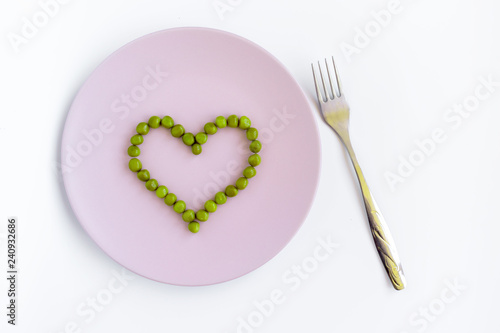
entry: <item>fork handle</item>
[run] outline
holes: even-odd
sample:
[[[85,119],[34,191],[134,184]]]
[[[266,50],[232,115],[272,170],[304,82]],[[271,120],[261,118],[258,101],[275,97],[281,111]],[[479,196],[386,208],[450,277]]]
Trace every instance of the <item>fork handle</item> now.
[[[340,136],[348,152],[356,173],[362,192],[365,207],[373,239],[381,260],[390,279],[393,285],[396,290],[400,290],[405,289],[406,281],[400,260],[392,237],[388,227],[370,191],[358,162],[350,141],[348,133]]]

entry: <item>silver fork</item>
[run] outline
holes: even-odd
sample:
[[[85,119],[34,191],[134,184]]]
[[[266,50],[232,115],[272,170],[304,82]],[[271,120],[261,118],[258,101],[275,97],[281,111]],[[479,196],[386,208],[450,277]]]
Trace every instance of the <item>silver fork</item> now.
[[[337,134],[340,138],[347,150],[355,170],[362,192],[365,207],[374,242],[385,269],[395,289],[400,290],[404,289],[406,282],[404,274],[398,254],[393,240],[389,230],[370,191],[357,160],[350,139],[348,128],[350,111],[341,88],[340,80],[337,71],[333,57],[332,61],[338,94],[335,89],[327,60],[325,58],[325,65],[327,74],[327,78],[324,77],[320,62],[318,66],[321,82],[318,82],[318,78],[315,71],[314,64],[311,64],[319,105],[324,119]]]

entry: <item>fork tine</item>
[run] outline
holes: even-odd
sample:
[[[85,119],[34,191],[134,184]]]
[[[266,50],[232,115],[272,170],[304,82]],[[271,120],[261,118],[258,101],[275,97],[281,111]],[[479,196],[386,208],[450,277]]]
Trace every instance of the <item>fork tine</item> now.
[[[326,87],[325,82],[323,75],[323,74],[320,63],[318,60],[318,66],[321,79],[321,83],[322,83],[325,94],[325,102],[329,100],[330,96],[330,95]]]
[[[320,104],[325,102],[325,99],[324,99],[320,89],[319,84],[316,75],[313,62],[312,64],[311,62],[311,66],[314,80],[316,90],[317,98],[320,103]]]
[[[334,58],[332,55],[332,61],[334,69],[336,79],[337,83],[338,91],[338,97],[341,97],[343,93],[342,94],[342,90],[340,80],[335,63]],[[333,89],[332,90],[335,92]]]
[[[325,59],[325,64],[327,71],[328,79],[330,86],[332,95],[331,93],[332,100],[333,98],[334,100],[336,96],[335,89],[332,83],[331,78],[329,67],[327,61],[327,59]]]

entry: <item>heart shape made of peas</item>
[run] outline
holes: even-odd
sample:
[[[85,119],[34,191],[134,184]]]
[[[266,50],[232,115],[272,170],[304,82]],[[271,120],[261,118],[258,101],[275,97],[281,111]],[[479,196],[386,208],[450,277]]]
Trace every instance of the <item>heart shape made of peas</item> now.
[[[137,174],[138,179],[145,182],[145,187],[150,191],[155,191],[157,197],[164,200],[165,204],[173,207],[174,211],[182,215],[182,219],[188,223],[188,229],[193,233],[197,233],[200,228],[199,222],[204,222],[208,220],[210,213],[214,213],[217,209],[217,205],[221,205],[227,202],[227,198],[235,197],[238,193],[238,191],[246,188],[248,184],[248,180],[256,175],[256,167],[262,162],[259,153],[263,145],[257,140],[258,134],[258,130],[252,127],[250,119],[244,115],[240,118],[234,114],[226,118],[222,116],[218,116],[215,121],[205,124],[204,130],[195,135],[186,131],[182,125],[178,124],[174,124],[174,120],[169,115],[162,118],[157,116],[153,116],[146,122],[139,123],[136,128],[137,134],[133,135],[130,141],[132,145],[127,149],[127,153],[131,158],[129,162],[129,169]],[[155,129],[161,127],[170,130],[173,137],[182,139],[183,143],[191,148],[194,155],[199,155],[202,151],[202,145],[207,142],[208,136],[216,133],[219,129],[227,127],[238,128],[245,130],[247,139],[251,141],[249,148],[252,153],[248,158],[249,166],[243,170],[243,176],[238,179],[234,185],[228,185],[223,192],[217,192],[213,200],[208,200],[204,205],[204,209],[201,209],[196,212],[191,209],[187,209],[185,202],[178,199],[174,193],[169,192],[168,188],[164,185],[159,185],[158,181],[151,177],[148,169],[143,169],[141,161],[137,158],[140,154],[140,150],[139,146],[144,142],[144,136],[148,134],[150,129]]]

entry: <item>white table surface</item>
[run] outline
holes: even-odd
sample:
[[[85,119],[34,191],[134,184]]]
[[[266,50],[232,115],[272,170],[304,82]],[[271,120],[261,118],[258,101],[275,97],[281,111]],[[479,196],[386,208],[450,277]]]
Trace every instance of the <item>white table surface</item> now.
[[[0,5],[0,81],[3,105],[0,112],[0,141],[2,145],[1,182],[0,277],[6,270],[5,236],[7,216],[19,217],[19,304],[16,328],[6,324],[7,280],[0,278],[0,332],[328,332],[493,332],[498,329],[500,260],[499,220],[495,210],[499,203],[500,131],[500,89],[499,2],[491,0],[395,1],[385,0],[332,1],[196,0],[173,1],[145,0],[66,0],[44,26],[21,42],[13,43],[14,34],[21,34],[25,19],[31,20],[42,11],[39,1],[3,1]],[[355,176],[339,141],[316,114],[322,143],[322,173],[316,199],[304,226],[284,250],[264,266],[241,278],[215,286],[190,288],[160,284],[125,271],[101,251],[84,232],[69,207],[57,172],[62,127],[72,99],[92,70],[118,47],[151,32],[181,26],[211,27],[238,34],[264,47],[286,65],[314,104],[314,93],[309,63],[335,54],[351,110],[351,137],[367,179],[396,240],[408,281],[408,288],[398,293],[391,288],[373,245]],[[442,138],[428,155],[421,154],[416,143],[430,139],[437,128]],[[332,253],[318,261],[313,254],[322,241],[335,243]],[[389,9],[393,12],[382,28],[371,13]],[[397,169],[409,159],[418,164],[400,175]],[[454,105],[469,103],[463,117],[454,111]],[[399,180],[392,187],[387,179],[389,172]],[[371,28],[368,40],[358,31]],[[484,80],[494,81],[485,87]]]

